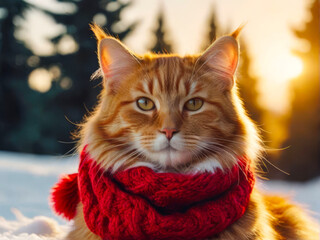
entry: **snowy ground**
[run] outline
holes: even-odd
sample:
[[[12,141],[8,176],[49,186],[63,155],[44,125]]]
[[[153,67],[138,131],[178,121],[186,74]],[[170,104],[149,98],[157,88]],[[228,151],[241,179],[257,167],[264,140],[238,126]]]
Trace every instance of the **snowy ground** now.
[[[65,234],[70,228],[70,223],[67,223],[53,214],[49,206],[48,199],[50,189],[58,179],[62,173],[71,173],[76,171],[77,165],[77,157],[70,158],[39,156],[23,154],[0,152],[0,240],[33,240],[46,239],[44,240],[62,239]],[[307,183],[290,183],[278,181],[261,182],[257,183],[262,191],[279,193],[290,197],[303,206],[311,211],[315,219],[320,220],[320,177]]]
[[[62,173],[71,173],[76,171],[77,167],[77,158],[72,158],[52,157],[23,154],[0,152],[0,240],[12,239],[17,240],[62,239],[64,235],[68,230],[68,224],[64,221],[53,214],[49,206],[49,201],[48,197],[50,192],[50,188],[54,185]]]

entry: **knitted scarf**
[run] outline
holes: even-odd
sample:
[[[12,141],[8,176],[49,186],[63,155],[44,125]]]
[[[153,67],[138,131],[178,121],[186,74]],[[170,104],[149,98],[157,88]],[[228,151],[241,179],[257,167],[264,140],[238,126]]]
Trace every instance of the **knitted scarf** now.
[[[214,173],[205,173],[189,175],[174,173],[157,173],[146,167],[137,167],[111,174],[102,170],[90,156],[85,147],[81,153],[78,173],[65,176],[53,188],[52,195],[53,209],[59,214],[70,220],[75,217],[77,204],[82,201],[85,221],[90,230],[105,240],[122,240],[137,239],[142,240],[165,239],[185,240],[192,239],[204,239],[216,236],[243,215],[246,209],[254,183],[254,177],[246,158],[238,158],[238,164],[231,169],[224,171],[218,170]]]

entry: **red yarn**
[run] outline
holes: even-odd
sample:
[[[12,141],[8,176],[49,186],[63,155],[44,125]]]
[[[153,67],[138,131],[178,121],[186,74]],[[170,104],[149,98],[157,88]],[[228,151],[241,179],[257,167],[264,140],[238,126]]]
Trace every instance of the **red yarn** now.
[[[57,213],[62,216],[68,220],[70,220],[74,218],[76,214],[76,210],[77,204],[80,201],[78,189],[78,181],[77,183],[78,177],[77,179],[78,175],[77,173],[74,174],[66,175],[62,177],[56,185],[52,188],[51,197],[52,206],[56,213]]]
[[[242,216],[247,206],[254,183],[254,178],[246,158],[239,158],[238,164],[228,171],[224,172],[218,170],[213,174],[206,173],[191,175],[172,173],[157,173],[146,167],[138,167],[112,174],[103,171],[89,155],[85,147],[81,155],[81,162],[79,168],[78,182],[80,199],[83,205],[84,217],[88,228],[103,239],[111,240],[116,239],[122,240],[131,239],[147,240],[160,239],[181,239],[185,240],[192,239],[204,239],[215,236]]]

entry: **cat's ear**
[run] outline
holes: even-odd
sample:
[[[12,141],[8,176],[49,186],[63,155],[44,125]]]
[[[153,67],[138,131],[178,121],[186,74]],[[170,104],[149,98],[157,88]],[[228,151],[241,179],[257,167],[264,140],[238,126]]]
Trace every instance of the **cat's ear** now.
[[[115,91],[122,81],[137,67],[138,63],[138,59],[118,40],[105,34],[103,30],[95,25],[93,25],[92,29],[98,41],[98,55],[101,72],[105,81],[105,85],[108,90]]]
[[[112,90],[116,90],[120,83],[137,67],[138,61],[134,55],[119,41],[114,38],[108,37],[103,39],[99,42],[98,51],[99,61],[102,72],[108,88]]]
[[[200,57],[202,63],[207,65],[211,70],[222,77],[225,77],[228,87],[232,87],[233,83],[233,77],[237,68],[239,55],[239,45],[237,39],[236,40],[237,35],[233,35],[229,36],[225,36],[220,38],[211,45]]]

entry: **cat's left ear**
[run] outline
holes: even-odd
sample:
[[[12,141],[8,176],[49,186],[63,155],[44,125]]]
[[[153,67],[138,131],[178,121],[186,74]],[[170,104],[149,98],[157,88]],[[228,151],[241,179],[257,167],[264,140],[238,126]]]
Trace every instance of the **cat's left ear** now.
[[[116,91],[117,87],[121,84],[122,81],[128,77],[128,75],[132,73],[138,64],[138,60],[121,42],[116,39],[111,37],[108,37],[101,40],[98,45],[98,54],[100,66],[106,83],[106,85],[109,90]]]
[[[237,39],[236,40],[237,35],[232,34],[231,36],[225,36],[220,38],[211,45],[200,57],[202,64],[206,64],[215,74],[225,78],[228,88],[231,88],[233,85],[233,77],[236,71],[238,63],[239,53],[239,45]]]
[[[95,24],[91,25],[92,32],[93,31],[98,42],[98,55],[100,67],[101,71],[97,74],[102,74],[105,82],[105,86],[108,91],[115,92],[123,80],[125,80],[135,69],[138,65],[139,61],[135,55],[128,49],[118,40],[112,37],[107,35],[98,25]]]

